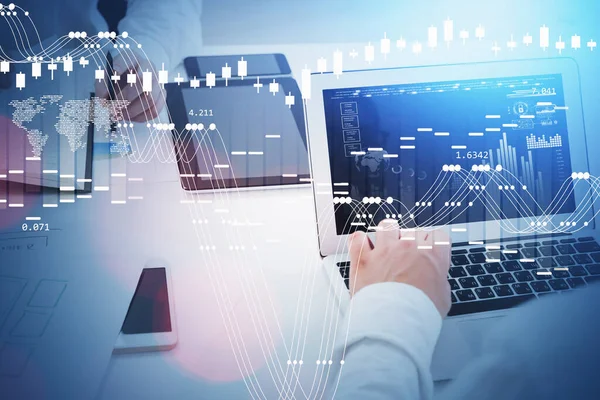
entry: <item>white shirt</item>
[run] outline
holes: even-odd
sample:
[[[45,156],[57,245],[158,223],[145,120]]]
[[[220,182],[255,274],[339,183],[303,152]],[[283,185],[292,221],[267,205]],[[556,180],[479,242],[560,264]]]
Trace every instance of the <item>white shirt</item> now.
[[[127,31],[130,37],[139,43],[150,60],[160,69],[162,63],[165,63],[165,68],[174,67],[186,57],[200,54],[202,40],[200,19],[201,13],[201,0],[129,0],[126,17],[119,23],[119,32]],[[66,35],[71,31],[84,31],[90,36],[107,30],[107,25],[97,8],[98,0],[21,0],[14,3],[19,7],[15,11],[21,13],[27,11],[33,24],[25,24],[29,42],[26,46],[31,46],[37,53],[40,49],[38,36],[45,48],[59,37]],[[9,24],[0,24],[0,47],[15,59],[24,58],[18,48],[21,44],[15,43]]]
[[[497,324],[484,342],[481,354],[461,370],[457,378],[446,386],[436,398],[447,399],[586,399],[599,398],[600,382],[596,374],[600,366],[600,320],[597,308],[600,303],[600,283],[588,287],[531,301],[515,309]],[[327,398],[368,400],[415,399],[431,399],[433,395],[433,382],[429,371],[433,350],[441,328],[441,319],[437,310],[427,296],[418,289],[401,283],[382,283],[365,287],[355,295],[345,321],[349,326],[348,340],[337,343],[335,350],[336,363],[332,364]]]
[[[144,52],[159,70],[163,61],[166,69],[172,68],[181,63],[184,58],[200,54],[202,44],[201,15],[201,0],[129,0],[126,17],[119,24],[119,32],[127,31],[130,36],[143,45]]]
[[[433,384],[430,368],[433,351],[441,329],[442,321],[441,316],[431,301],[421,290],[406,284],[389,282],[366,286],[354,295],[342,326],[349,326],[348,335],[336,345],[328,389],[328,398],[351,399],[430,399],[433,395]]]

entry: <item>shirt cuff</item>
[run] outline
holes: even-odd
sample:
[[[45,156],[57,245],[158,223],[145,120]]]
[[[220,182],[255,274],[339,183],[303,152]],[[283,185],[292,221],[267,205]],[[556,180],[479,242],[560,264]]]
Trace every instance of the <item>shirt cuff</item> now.
[[[437,340],[441,331],[442,319],[438,311],[431,300],[420,289],[407,284],[395,282],[386,282],[366,286],[357,292],[352,299],[349,312],[346,316],[348,327],[348,343],[365,339],[381,340],[407,349],[412,352],[416,352],[430,363]]]

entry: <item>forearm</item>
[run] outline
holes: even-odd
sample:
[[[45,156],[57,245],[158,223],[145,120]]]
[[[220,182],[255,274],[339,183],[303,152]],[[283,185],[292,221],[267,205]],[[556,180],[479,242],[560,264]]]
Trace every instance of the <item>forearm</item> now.
[[[336,361],[328,385],[329,396],[344,399],[427,399],[432,397],[433,387],[430,371],[431,358],[441,327],[441,317],[429,298],[420,290],[408,285],[397,283],[384,283],[365,287],[356,294],[343,326],[348,326],[348,336],[343,335],[335,350]],[[344,365],[338,362],[343,359]]]

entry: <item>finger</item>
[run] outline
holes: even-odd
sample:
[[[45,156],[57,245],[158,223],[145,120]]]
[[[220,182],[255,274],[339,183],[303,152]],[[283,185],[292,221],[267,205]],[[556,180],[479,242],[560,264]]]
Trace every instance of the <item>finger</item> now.
[[[130,104],[137,98],[141,96],[143,93],[138,85],[129,85],[120,90],[120,91],[116,97],[120,100],[125,100],[130,102]]]
[[[151,105],[148,100],[145,99],[146,96],[142,95],[137,97],[130,103],[126,109],[125,115],[126,119],[132,119],[141,115],[142,115],[150,109]]]
[[[379,223],[378,228],[376,232],[376,246],[382,246],[397,244],[399,237],[399,226],[397,221],[389,219],[385,219]]]
[[[436,247],[437,248],[445,252],[450,251],[452,243],[451,239],[447,231],[441,229],[437,229],[429,233],[433,237],[433,242]]]
[[[451,243],[451,239],[448,233],[445,230],[439,229],[431,232],[433,239],[434,249],[437,255],[443,262],[439,263],[440,268],[446,271],[450,268]]]
[[[372,249],[370,245],[370,240],[367,235],[367,234],[361,231],[358,231],[353,234],[349,236],[347,244],[350,257],[351,261],[351,265],[358,266],[361,260],[363,260],[371,253]]]
[[[367,234],[361,231],[358,231],[349,236],[348,245],[351,262],[350,264],[349,281],[349,286],[350,294],[354,295],[355,284],[359,271],[364,264],[366,259],[370,254],[373,251]]]
[[[415,236],[415,241],[418,249],[423,250],[433,250],[433,236],[430,232],[423,230],[418,229]]]
[[[164,94],[162,90],[155,86],[151,93],[142,92],[138,94],[136,89],[132,90],[135,95],[132,95],[133,99],[130,99],[130,104],[128,108],[129,113],[130,117],[135,117],[141,113],[145,111],[150,110],[152,107],[159,108],[155,106],[161,104],[161,101],[164,101]]]
[[[139,63],[138,58],[133,54],[125,56],[120,54],[113,58],[113,70],[117,72],[117,74],[122,75],[129,72],[131,70],[137,70]]]
[[[159,114],[162,110],[164,108],[165,102],[161,97],[159,99],[150,104],[148,108],[144,110],[140,113],[130,118],[131,121],[138,122],[146,122],[153,119],[157,118]]]

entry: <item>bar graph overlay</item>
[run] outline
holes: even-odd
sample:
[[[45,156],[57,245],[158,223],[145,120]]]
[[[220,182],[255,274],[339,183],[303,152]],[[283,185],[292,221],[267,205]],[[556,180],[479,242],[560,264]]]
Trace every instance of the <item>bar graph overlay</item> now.
[[[527,149],[530,150],[545,148],[551,148],[562,147],[562,137],[558,134],[551,137],[547,140],[545,134],[540,137],[536,137],[533,133],[526,137]]]
[[[499,140],[499,149],[489,149],[490,155],[496,155],[498,163],[513,173],[515,177],[507,180],[516,182],[517,178],[525,187],[531,190],[536,189],[538,194],[543,193],[543,180],[542,173],[538,171],[537,174],[534,170],[532,153],[528,145],[527,155],[522,155],[518,161],[516,148],[508,144],[506,133],[504,131],[503,138]],[[490,157],[490,163],[494,166],[494,158]]]

